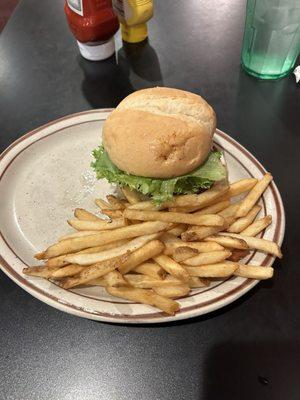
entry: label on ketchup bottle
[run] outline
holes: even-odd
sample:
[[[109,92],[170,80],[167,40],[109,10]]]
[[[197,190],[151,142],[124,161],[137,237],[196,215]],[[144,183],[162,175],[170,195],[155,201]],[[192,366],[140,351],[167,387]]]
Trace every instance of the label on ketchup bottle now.
[[[82,0],[67,0],[68,6],[69,6],[71,10],[80,15],[83,16],[83,9]]]

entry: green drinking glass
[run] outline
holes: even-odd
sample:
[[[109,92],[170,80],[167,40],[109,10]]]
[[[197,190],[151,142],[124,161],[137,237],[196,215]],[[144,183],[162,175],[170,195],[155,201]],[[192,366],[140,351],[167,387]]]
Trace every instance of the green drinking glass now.
[[[247,6],[245,27],[241,59],[242,66],[246,72],[260,79],[277,79],[288,75],[293,68],[300,49],[300,0],[247,0]]]

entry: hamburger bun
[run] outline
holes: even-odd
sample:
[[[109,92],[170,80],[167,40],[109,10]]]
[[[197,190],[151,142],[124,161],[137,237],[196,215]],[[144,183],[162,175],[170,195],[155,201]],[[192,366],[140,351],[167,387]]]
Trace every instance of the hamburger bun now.
[[[171,178],[186,174],[194,170],[205,161],[212,147],[212,139],[216,126],[216,116],[211,106],[201,97],[195,94],[181,90],[162,87],[156,87],[135,92],[126,97],[109,116],[103,127],[103,144],[112,162],[120,169],[129,174],[155,178]]]

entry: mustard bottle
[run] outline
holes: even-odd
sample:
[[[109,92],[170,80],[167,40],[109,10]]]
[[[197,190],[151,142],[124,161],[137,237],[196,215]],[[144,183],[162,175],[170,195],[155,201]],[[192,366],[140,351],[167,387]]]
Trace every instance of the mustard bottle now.
[[[122,39],[127,42],[132,43],[136,43],[145,40],[148,36],[147,26],[146,22],[150,20],[153,15],[153,0],[112,0],[113,7],[119,19],[121,27]]]

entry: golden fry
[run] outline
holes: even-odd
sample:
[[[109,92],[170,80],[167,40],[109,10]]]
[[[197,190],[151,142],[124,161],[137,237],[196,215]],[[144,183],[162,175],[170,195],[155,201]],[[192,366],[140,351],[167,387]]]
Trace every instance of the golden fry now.
[[[231,253],[229,250],[224,250],[220,251],[216,251],[207,253],[201,253],[195,256],[188,259],[184,260],[184,264],[190,266],[198,266],[202,265],[215,264],[223,261],[230,257]]]
[[[234,273],[234,275],[246,278],[261,280],[268,279],[273,277],[274,270],[272,267],[256,266],[247,264],[247,265],[242,264],[238,264],[238,268]]]
[[[128,204],[124,199],[120,199],[116,197],[113,195],[107,195],[106,197],[109,203],[111,208],[114,210],[123,210]]]
[[[154,287],[153,290],[159,295],[169,298],[177,298],[185,296],[190,292],[190,288],[189,286],[185,284],[181,284],[181,285],[165,287]]]
[[[235,249],[246,250],[249,248],[248,247],[247,243],[243,240],[239,238],[220,236],[216,235],[204,239],[205,241],[218,243],[219,244],[226,248]]]
[[[256,184],[258,180],[254,178],[246,178],[230,184],[228,192],[226,194],[229,198],[234,197],[241,194],[246,192],[252,189]]]
[[[136,267],[140,264],[159,254],[163,251],[164,247],[163,243],[158,240],[153,240],[131,253],[126,262],[122,264],[122,265],[119,269],[119,271],[123,274],[127,273]]]
[[[206,207],[198,211],[197,211],[192,215],[197,215],[214,214],[219,213],[230,205],[230,201],[228,200],[224,200],[211,205]]]
[[[61,286],[65,289],[71,288],[77,286],[84,284],[92,280],[103,276],[116,269],[122,265],[128,258],[128,253],[119,257],[112,259],[103,261],[89,266],[84,268],[77,276],[66,278],[61,281]]]
[[[180,264],[175,261],[171,258],[165,255],[160,255],[154,258],[154,260],[167,272],[171,275],[180,280],[183,282],[188,282],[189,278],[189,275],[185,268]]]
[[[181,262],[198,254],[199,254],[198,250],[187,246],[183,246],[181,247],[177,247],[174,251],[173,255],[173,259],[178,262]]]
[[[145,246],[148,242],[152,241],[151,245],[147,246],[147,248],[156,245],[156,249],[158,246],[161,252],[164,246],[160,241],[157,245],[157,241],[152,240],[159,236],[156,234],[151,234],[137,237],[130,241],[118,247],[115,247],[111,249],[97,253],[88,253],[70,254],[66,256],[65,260],[71,263],[75,263],[81,265],[88,265],[92,264],[117,257],[128,252],[128,251],[133,252],[137,251],[140,248]],[[145,261],[144,259],[140,262]]]
[[[101,212],[106,215],[112,219],[118,219],[123,218],[123,212],[120,210],[103,209],[102,208]]]
[[[255,236],[261,232],[268,226],[270,225],[272,221],[272,217],[271,215],[267,215],[267,216],[258,220],[254,222],[241,232],[239,233],[246,236]]]
[[[188,242],[195,241],[199,241],[205,238],[215,234],[227,228],[227,224],[225,224],[224,227],[213,227],[197,226],[193,226],[186,231],[186,232],[182,233],[181,237],[183,241]]]
[[[96,221],[100,220],[101,222],[101,218],[100,218],[94,214],[84,209],[80,208],[76,208],[74,212],[74,216],[78,219],[80,220],[91,221]]]
[[[261,209],[261,206],[256,205],[249,211],[247,215],[238,219],[230,225],[227,231],[233,233],[239,233],[241,232],[249,226],[254,220]]]
[[[175,236],[180,236],[186,229],[186,225],[184,224],[179,224],[173,228],[168,230],[167,232],[172,235]]]
[[[249,212],[259,199],[268,186],[272,180],[273,179],[272,174],[268,173],[264,175],[264,176],[252,189],[249,193],[243,200],[240,205],[236,213],[236,217],[243,217],[247,214],[249,213]]]
[[[71,239],[78,237],[82,237],[92,235],[97,233],[97,231],[89,230],[85,230],[83,231],[78,231],[74,233],[69,234],[62,236],[58,239],[59,242],[64,240]]]
[[[140,264],[132,270],[134,272],[149,276],[159,279],[164,279],[166,275],[166,271],[156,263],[154,262],[145,262]]]
[[[70,277],[76,275],[82,271],[85,267],[78,265],[74,264],[70,264],[66,266],[56,270],[51,273],[50,278],[55,279],[61,279],[66,277]]]
[[[228,260],[233,262],[237,262],[241,260],[250,254],[250,251],[248,250],[243,250],[233,249],[230,257],[228,257]]]
[[[123,214],[125,218],[146,221],[160,221],[174,223],[179,223],[195,225],[216,226],[223,226],[224,222],[224,218],[218,215],[214,214],[199,215],[191,214],[177,213],[158,211],[143,211],[126,209]]]
[[[95,199],[95,203],[99,208],[104,209],[112,209],[111,205],[107,202],[101,199]]]
[[[226,218],[234,217],[239,207],[240,203],[241,202],[238,202],[231,204],[227,207],[218,213],[220,215]]]
[[[210,285],[210,280],[207,278],[200,278],[196,276],[190,276],[188,284],[190,288],[195,288],[206,287]]]
[[[23,273],[30,276],[42,277],[43,278],[48,279],[50,278],[52,273],[59,268],[51,268],[47,266],[31,266],[33,267],[29,267],[23,268]]]
[[[239,234],[227,233],[220,233],[220,235],[225,236],[229,236],[241,239],[245,241],[250,249],[254,249],[262,251],[273,255],[277,257],[282,258],[282,254],[280,249],[277,243],[268,240],[251,237]]]
[[[187,267],[187,269],[188,273],[192,276],[202,277],[215,278],[219,278],[231,276],[238,268],[238,264],[232,263],[224,262],[222,263],[212,264],[193,267]]]
[[[94,247],[100,245],[106,244],[117,240],[134,238],[141,235],[150,234],[162,231],[168,227],[169,223],[157,222],[146,222],[140,224],[127,226],[122,228],[118,228],[111,231],[106,231],[95,234],[90,236],[72,239],[63,241],[55,244],[51,246],[46,250],[45,254],[45,258],[50,258],[58,256],[64,254],[75,252],[89,247]]]
[[[150,305],[158,308],[170,315],[174,315],[176,311],[180,308],[178,303],[170,299],[161,296],[155,293],[151,290],[131,288],[122,287],[122,288],[107,287],[106,289],[109,294],[116,297],[122,298],[144,304]]]
[[[121,190],[123,194],[127,200],[130,204],[135,204],[140,202],[141,201],[141,197],[139,193],[135,190],[131,190],[128,186],[125,186],[121,188]]]
[[[98,219],[98,221],[77,220],[77,219],[68,220],[68,224],[74,228],[75,229],[81,231],[91,230],[95,231],[99,231],[110,230],[123,227],[129,224],[127,222],[124,218],[119,218],[121,219],[109,220],[102,220]]]

